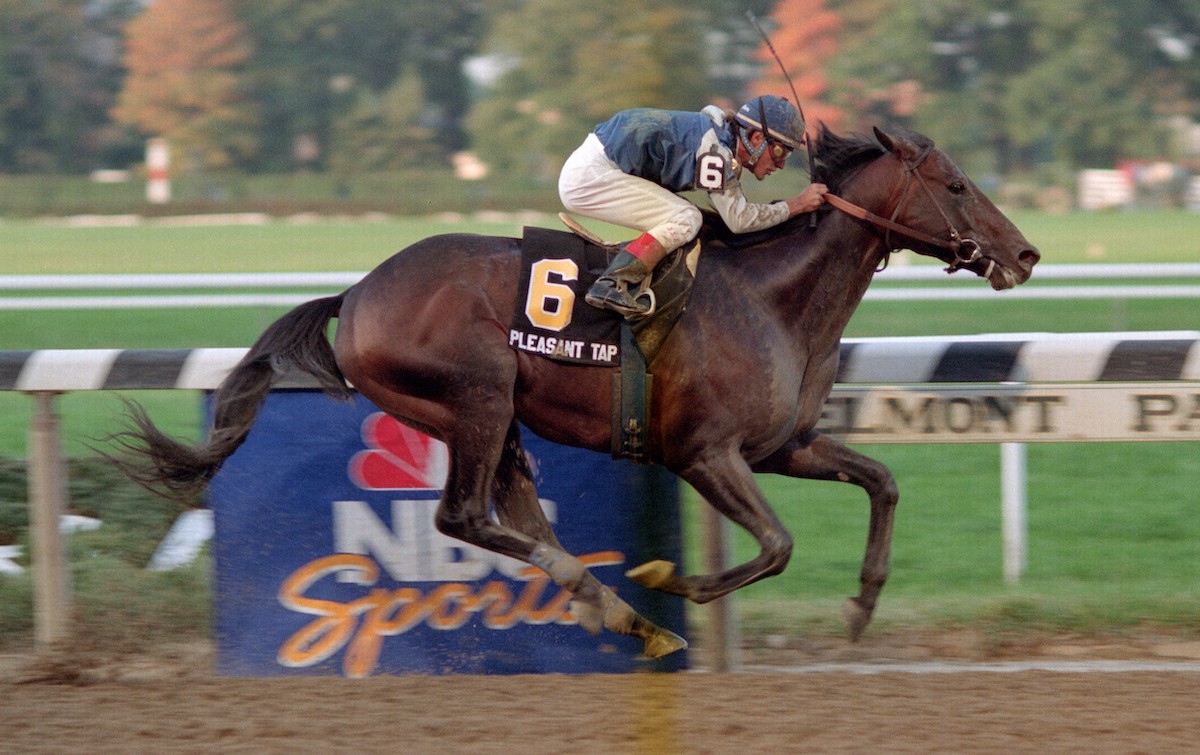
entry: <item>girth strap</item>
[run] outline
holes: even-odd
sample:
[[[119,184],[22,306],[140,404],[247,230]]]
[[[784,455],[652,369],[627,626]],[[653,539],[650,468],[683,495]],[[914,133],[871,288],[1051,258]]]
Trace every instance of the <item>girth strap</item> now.
[[[647,374],[647,363],[634,337],[630,323],[626,321],[621,323],[621,343],[620,370],[612,375],[612,431],[611,452],[614,459],[627,458],[639,463],[648,463],[649,408],[651,403],[652,375]]]

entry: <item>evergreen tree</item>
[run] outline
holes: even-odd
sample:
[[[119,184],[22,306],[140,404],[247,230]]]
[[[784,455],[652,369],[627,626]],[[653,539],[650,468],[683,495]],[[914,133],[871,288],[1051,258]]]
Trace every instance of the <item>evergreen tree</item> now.
[[[424,96],[421,77],[411,68],[381,95],[366,86],[358,88],[354,105],[334,123],[329,168],[345,175],[361,172],[404,169],[441,163],[442,154],[434,138],[434,129],[422,122]]]
[[[329,163],[333,141],[345,138],[334,133],[350,111],[378,98],[407,73],[420,77],[422,122],[439,132],[437,149],[442,158],[466,145],[461,123],[467,107],[468,92],[461,62],[477,48],[480,11],[478,0],[322,0],[260,0],[239,5],[237,12],[256,48],[251,67],[252,91],[262,110],[261,153],[254,167],[265,170],[287,170],[299,166],[321,168]],[[316,145],[316,154],[305,164],[297,158],[297,143]]]
[[[0,172],[81,172],[122,162],[134,145],[133,140],[110,122],[109,111],[121,82],[119,43],[122,28],[139,8],[135,0],[41,0],[35,3],[0,0]]]
[[[636,0],[617,0],[580,6],[570,0],[529,0],[493,18],[494,25],[485,49],[507,68],[471,112],[469,124],[476,152],[496,169],[554,181],[562,162],[596,124],[623,108],[652,107],[698,110],[710,101],[704,57],[702,15],[682,2],[643,3]]]
[[[1185,85],[1188,66],[1168,59],[1161,50],[1161,35],[1185,43],[1189,14],[1170,14],[1164,9],[1177,3],[1146,3],[1142,0],[930,0],[919,4],[890,0],[829,0],[847,23],[846,48],[833,67],[833,94],[861,126],[897,124],[913,127],[933,137],[970,172],[1009,174],[1051,164],[1066,169],[1110,165],[1123,158],[1160,156],[1166,147],[1161,115],[1165,105],[1194,119],[1200,112],[1196,90]],[[1190,69],[1197,69],[1189,53]]]

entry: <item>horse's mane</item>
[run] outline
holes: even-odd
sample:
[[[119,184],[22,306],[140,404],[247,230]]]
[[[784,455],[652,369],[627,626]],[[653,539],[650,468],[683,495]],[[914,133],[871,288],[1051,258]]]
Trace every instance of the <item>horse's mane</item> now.
[[[834,194],[840,191],[845,180],[856,173],[859,168],[884,154],[884,149],[874,137],[860,134],[839,135],[831,131],[822,123],[814,140],[812,154],[812,181],[826,184]]]
[[[832,131],[822,122],[813,141],[812,181],[826,184],[832,193],[839,194],[846,181],[862,167],[885,153],[884,148],[873,135],[855,134],[840,135]],[[798,223],[807,223],[806,217],[794,218],[780,225],[763,231],[744,234],[735,234],[728,229],[717,213],[711,210],[704,210],[703,234],[706,240],[718,242],[731,247],[744,248],[755,244],[767,238],[792,231]],[[932,145],[932,141],[921,134],[901,129],[895,129],[906,138],[921,146]]]

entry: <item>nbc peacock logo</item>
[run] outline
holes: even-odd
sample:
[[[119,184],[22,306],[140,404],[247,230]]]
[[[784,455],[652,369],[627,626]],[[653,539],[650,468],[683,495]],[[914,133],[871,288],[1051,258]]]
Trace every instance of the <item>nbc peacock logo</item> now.
[[[354,454],[348,465],[348,474],[354,484],[363,490],[440,490],[444,487],[448,473],[449,455],[446,445],[403,424],[385,413],[377,412],[365,418],[361,427],[361,436],[366,448]]]

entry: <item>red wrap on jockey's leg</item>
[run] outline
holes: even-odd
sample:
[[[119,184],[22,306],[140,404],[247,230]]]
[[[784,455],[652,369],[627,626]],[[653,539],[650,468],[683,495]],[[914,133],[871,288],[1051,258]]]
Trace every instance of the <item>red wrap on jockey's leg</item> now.
[[[668,251],[660,241],[647,231],[630,242],[622,248],[643,262],[648,270],[653,270],[663,258],[667,255]]]
[[[654,258],[663,248],[660,242],[653,236],[647,232],[629,242],[624,249],[634,256],[648,263],[648,267],[652,267],[658,260]]]

